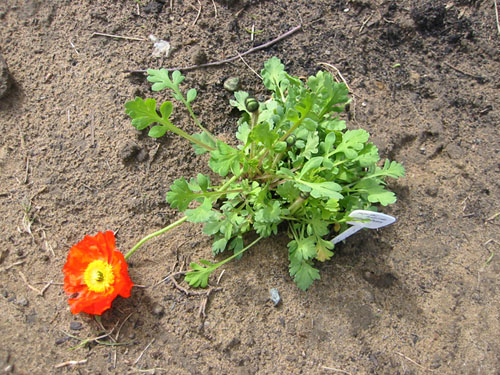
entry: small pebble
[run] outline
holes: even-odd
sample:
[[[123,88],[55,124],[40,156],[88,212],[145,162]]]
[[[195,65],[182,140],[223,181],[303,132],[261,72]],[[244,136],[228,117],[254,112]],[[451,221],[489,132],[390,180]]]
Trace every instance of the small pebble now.
[[[118,155],[121,160],[125,164],[129,163],[135,160],[141,162],[147,160],[148,156],[147,151],[134,142],[130,141],[121,145]]]
[[[274,305],[275,306],[276,306],[280,303],[281,299],[278,291],[276,288],[272,288],[271,290],[270,288],[270,298]]]
[[[22,296],[20,296],[17,300],[17,304],[21,306],[25,307],[29,305],[29,302],[26,297]]]
[[[70,337],[62,337],[55,340],[55,345],[60,345],[65,342],[70,340]]]
[[[435,354],[432,359],[432,361],[429,367],[434,370],[435,369],[439,368],[441,365],[441,357],[437,354]]]
[[[163,306],[159,304],[154,304],[152,310],[152,314],[156,316],[160,317],[164,315],[165,310]]]
[[[70,324],[70,329],[73,330],[81,330],[83,327],[82,323],[77,321],[72,321]]]
[[[240,86],[240,79],[237,77],[230,77],[225,80],[223,85],[224,89],[230,92],[234,92],[238,90]]]
[[[438,195],[439,189],[437,186],[429,186],[425,188],[425,193],[430,196],[432,197],[436,197]]]
[[[206,54],[201,47],[195,46],[191,51],[191,61],[196,65],[201,65],[206,63],[207,61],[207,56]]]
[[[9,90],[12,85],[12,82],[8,68],[6,63],[1,54],[0,56],[0,98],[6,96]]]

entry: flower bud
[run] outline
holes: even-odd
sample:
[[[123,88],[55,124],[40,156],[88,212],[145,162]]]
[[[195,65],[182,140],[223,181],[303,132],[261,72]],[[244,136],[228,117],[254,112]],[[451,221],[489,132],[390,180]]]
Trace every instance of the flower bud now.
[[[286,142],[288,146],[289,147],[293,146],[295,144],[296,140],[296,135],[292,134],[290,135],[286,138]]]
[[[249,96],[245,101],[245,106],[248,112],[252,113],[257,111],[259,108],[259,103],[256,98]]]

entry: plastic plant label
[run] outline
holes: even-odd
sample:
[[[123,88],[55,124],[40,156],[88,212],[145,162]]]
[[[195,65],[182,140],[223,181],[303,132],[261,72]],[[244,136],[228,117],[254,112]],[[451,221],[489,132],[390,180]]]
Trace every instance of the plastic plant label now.
[[[389,215],[381,213],[371,211],[363,210],[355,210],[348,216],[354,219],[361,220],[363,221],[350,221],[346,222],[352,226],[331,240],[332,243],[335,244],[344,240],[355,233],[364,228],[373,229],[377,229],[392,224],[397,220],[395,218]]]

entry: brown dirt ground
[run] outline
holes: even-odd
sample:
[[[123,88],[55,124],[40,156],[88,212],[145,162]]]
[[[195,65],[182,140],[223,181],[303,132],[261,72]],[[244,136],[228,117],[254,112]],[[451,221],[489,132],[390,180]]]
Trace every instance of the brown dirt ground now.
[[[409,1],[365,0],[305,1],[138,1],[3,0],[0,5],[0,48],[10,71],[12,86],[0,103],[0,212],[3,234],[0,239],[0,372],[22,374],[123,374],[128,373],[205,374],[500,374],[499,232],[500,213],[499,112],[500,37],[497,32],[493,0]],[[353,236],[336,250],[336,256],[321,267],[322,279],[304,293],[289,278],[285,235],[271,238],[249,251],[241,260],[226,265],[219,291],[210,295],[205,318],[199,318],[200,296],[186,296],[168,282],[152,287],[183,261],[211,257],[210,239],[202,235],[200,225],[188,224],[145,245],[131,260],[130,275],[137,285],[129,299],[117,299],[101,321],[125,346],[94,344],[71,350],[79,341],[68,337],[65,332],[87,339],[103,333],[98,323],[88,316],[70,314],[62,287],[62,270],[69,246],[100,230],[115,230],[119,248],[125,252],[143,236],[181,217],[164,202],[164,194],[174,179],[207,171],[206,159],[197,157],[187,144],[172,135],[158,142],[134,130],[124,112],[124,102],[138,95],[166,99],[166,93],[152,93],[144,77],[128,74],[127,70],[191,65],[194,61],[222,59],[277,37],[301,22],[303,30],[262,51],[247,55],[245,61],[257,71],[270,56],[278,56],[293,75],[306,76],[319,70],[323,61],[339,68],[354,94],[349,128],[366,128],[384,155],[404,163],[408,175],[390,186],[398,193],[399,202],[383,211],[399,218],[394,226]],[[227,104],[231,96],[222,85],[226,77],[239,76],[244,89],[265,96],[258,78],[240,60],[224,66],[187,72],[186,84],[200,91],[194,108],[210,130],[229,140],[234,138],[237,115]],[[170,58],[153,58],[149,33],[170,41],[173,49]],[[91,35],[95,32],[141,37],[144,42]],[[283,300],[277,308],[269,301],[269,288],[278,288]],[[186,130],[196,130],[180,109],[174,117]],[[38,290],[52,281],[41,297],[24,283],[21,274]],[[79,364],[54,368],[66,361],[86,361]],[[259,32],[252,43],[249,31],[253,25]]]

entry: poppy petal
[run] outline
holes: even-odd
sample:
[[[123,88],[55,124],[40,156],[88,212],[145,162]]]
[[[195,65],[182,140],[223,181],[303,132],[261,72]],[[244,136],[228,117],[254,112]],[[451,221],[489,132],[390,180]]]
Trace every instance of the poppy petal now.
[[[106,310],[110,308],[113,300],[119,295],[126,298],[130,297],[133,284],[128,273],[128,266],[122,253],[116,250],[114,232],[108,231],[104,233],[100,232],[93,236],[85,236],[83,240],[71,247],[66,263],[63,269],[65,275],[64,282],[64,290],[69,295],[76,295],[75,297],[68,300],[72,313],[76,314],[80,312],[85,312],[91,314],[100,315]],[[85,273],[88,267],[92,267],[91,263],[96,264],[96,261],[101,261],[111,265],[112,270],[112,274],[108,280],[106,286],[102,288],[103,292],[88,288],[96,288],[94,286],[102,280],[94,280],[88,285],[89,280],[85,278]]]

